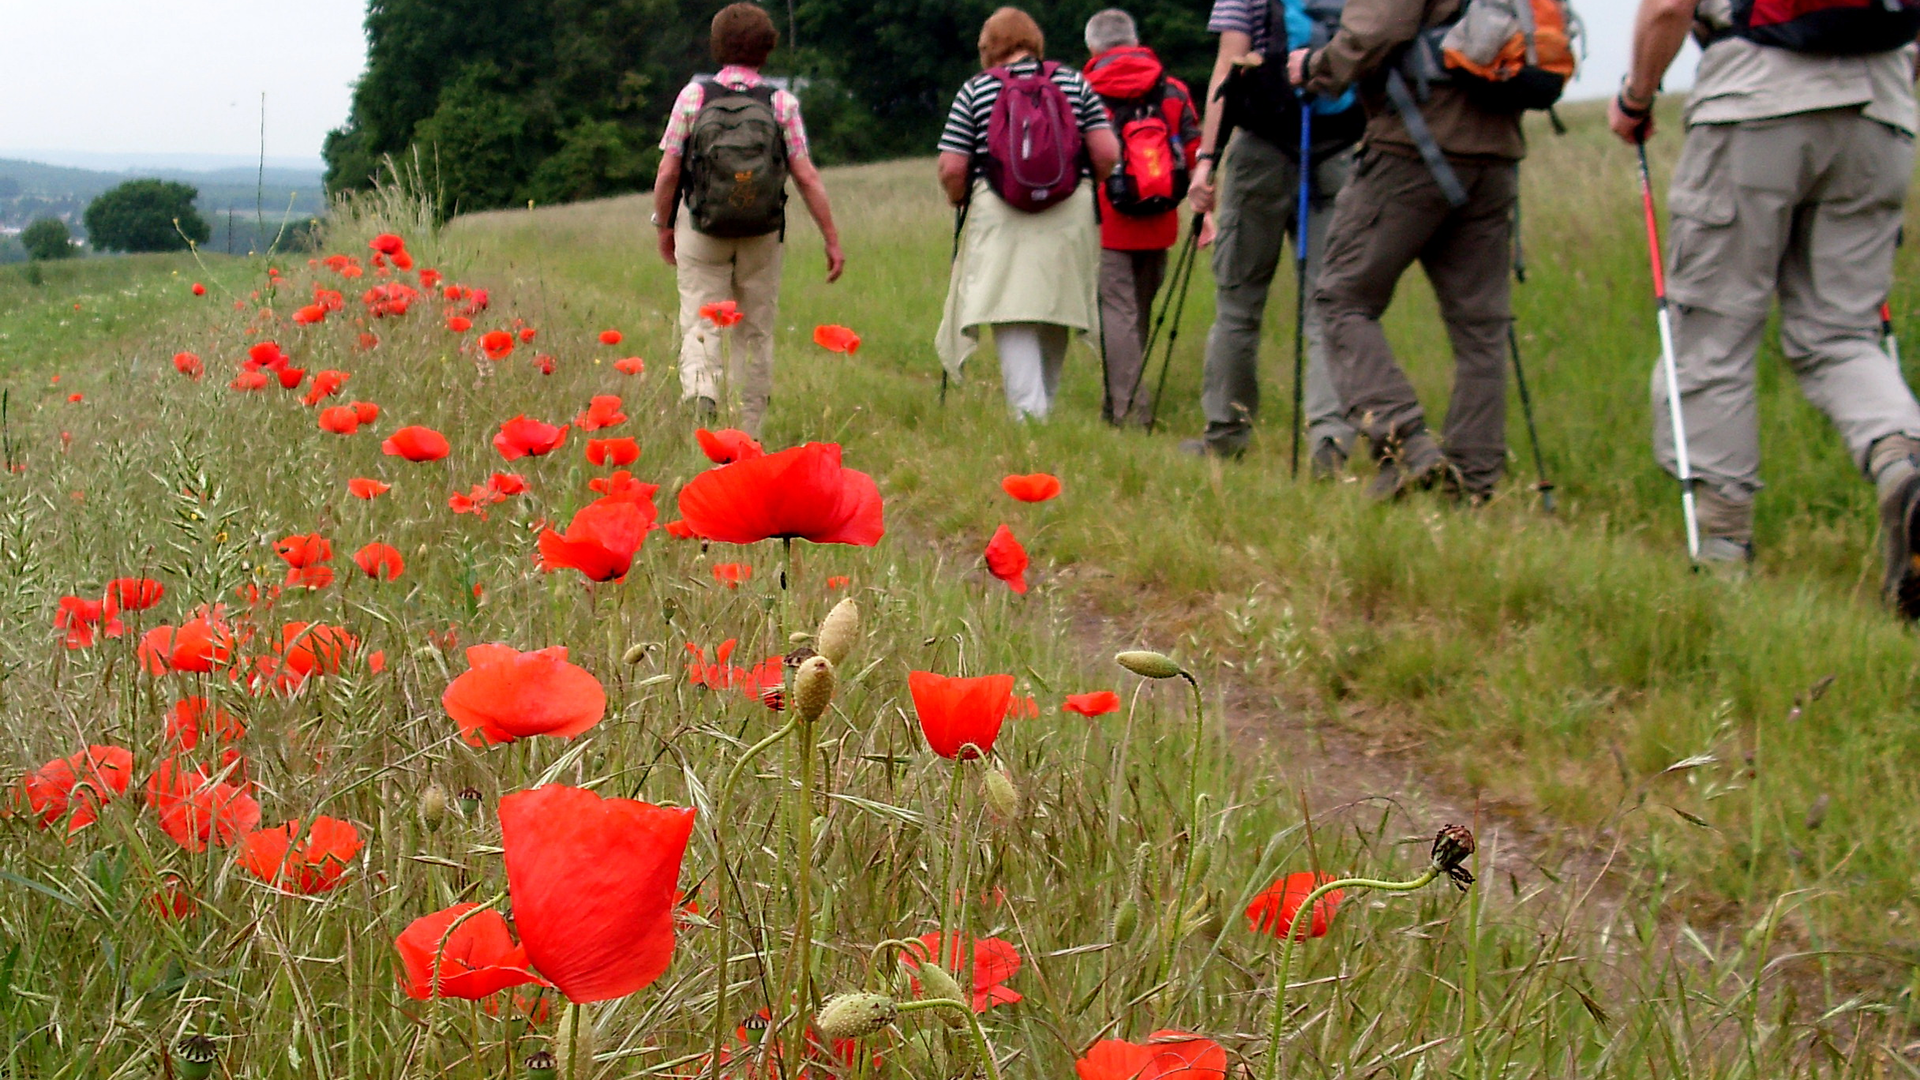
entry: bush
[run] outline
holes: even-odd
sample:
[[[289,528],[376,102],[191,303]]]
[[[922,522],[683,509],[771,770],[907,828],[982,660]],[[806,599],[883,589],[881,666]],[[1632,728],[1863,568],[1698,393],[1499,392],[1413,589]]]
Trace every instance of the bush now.
[[[20,242],[32,261],[68,258],[77,253],[68,226],[58,218],[44,217],[35,220],[20,233]]]
[[[211,235],[211,229],[194,207],[198,189],[183,183],[150,179],[125,182],[97,196],[84,212],[84,222],[91,242],[96,249],[130,252],[161,252],[187,249],[189,240],[203,245]]]

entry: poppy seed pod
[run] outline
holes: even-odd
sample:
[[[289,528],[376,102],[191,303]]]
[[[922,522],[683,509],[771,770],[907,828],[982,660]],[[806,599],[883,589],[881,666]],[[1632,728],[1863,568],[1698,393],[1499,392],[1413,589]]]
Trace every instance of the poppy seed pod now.
[[[818,1032],[829,1039],[859,1039],[877,1033],[896,1021],[898,1014],[897,1005],[891,997],[874,993],[856,992],[838,995],[830,999],[819,1012],[816,1021]]]
[[[449,808],[447,792],[436,782],[430,782],[420,796],[420,811],[422,820],[429,832],[437,832],[444,821]]]
[[[471,787],[461,789],[457,796],[459,807],[463,817],[471,818],[479,812],[482,797],[479,791]]]
[[[1184,674],[1183,669],[1171,659],[1163,654],[1151,651],[1137,650],[1118,653],[1114,660],[1129,671],[1146,678],[1163,679],[1178,677]]]
[[[944,999],[965,1003],[971,1001],[971,995],[964,992],[952,975],[936,961],[930,959],[918,965],[915,971],[926,999]],[[954,1011],[942,1009],[939,1014],[948,1027],[958,1029],[966,1023],[966,1019]]]
[[[988,805],[995,816],[1003,821],[1010,821],[1018,816],[1021,805],[1020,793],[1008,775],[1001,769],[991,769],[985,773],[983,782]]]
[[[184,1036],[176,1045],[175,1074],[183,1080],[205,1080],[210,1075],[218,1053],[218,1048],[214,1041],[203,1033]]]
[[[845,598],[835,605],[821,623],[816,638],[816,646],[820,654],[826,657],[836,665],[842,664],[860,637],[860,621],[858,604],[851,598]]]
[[[553,1055],[545,1050],[538,1050],[526,1056],[523,1063],[529,1080],[553,1080],[557,1073],[557,1063]]]
[[[1462,891],[1475,880],[1472,875],[1463,865],[1464,861],[1472,855],[1476,848],[1475,836],[1466,825],[1450,824],[1441,828],[1436,835],[1431,855],[1434,866],[1449,877]]]
[[[810,724],[818,720],[830,702],[834,691],[834,666],[823,656],[813,656],[802,662],[794,679],[794,698],[797,719],[804,724]]]

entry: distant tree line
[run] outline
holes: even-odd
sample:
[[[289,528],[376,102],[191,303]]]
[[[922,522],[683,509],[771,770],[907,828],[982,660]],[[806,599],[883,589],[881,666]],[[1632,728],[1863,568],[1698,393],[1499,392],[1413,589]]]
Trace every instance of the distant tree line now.
[[[646,189],[657,166],[659,134],[674,96],[693,74],[714,70],[707,53],[707,25],[724,0],[369,0],[369,69],[356,87],[348,122],[328,136],[324,151],[329,191],[362,189],[379,173],[386,155],[418,163],[448,213],[540,202],[568,201]],[[771,0],[766,4],[784,38],[768,72],[791,77],[803,103],[817,160],[830,163],[930,154],[953,91],[978,65],[974,45],[979,25],[998,4],[990,0]],[[1124,6],[1140,21],[1142,36],[1184,79],[1203,82],[1211,63],[1212,39],[1204,30],[1208,5],[1200,0],[1141,0]],[[1086,59],[1081,33],[1088,15],[1112,4],[1103,0],[1047,0],[1023,5],[1044,25],[1051,58],[1078,65]]]

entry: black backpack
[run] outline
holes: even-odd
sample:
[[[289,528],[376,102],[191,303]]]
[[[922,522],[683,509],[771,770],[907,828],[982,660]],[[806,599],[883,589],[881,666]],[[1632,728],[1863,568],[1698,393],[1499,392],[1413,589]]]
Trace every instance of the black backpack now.
[[[698,232],[720,238],[746,238],[784,231],[788,162],[786,146],[773,110],[774,87],[764,84],[738,89],[705,77],[697,80],[705,95],[688,139],[682,195]]]
[[[1281,0],[1268,0],[1264,16],[1268,45],[1259,64],[1235,65],[1218,94],[1225,104],[1225,125],[1256,134],[1289,155],[1298,156],[1302,99],[1293,91],[1287,71],[1288,53],[1292,50]],[[1368,121],[1358,103],[1336,114],[1314,113],[1310,155],[1316,163],[1358,142]],[[1322,47],[1338,28],[1344,0],[1305,0],[1304,8],[1315,24],[1314,37],[1300,46]]]
[[[1920,30],[1920,0],[1733,0],[1733,28],[1714,37],[1740,36],[1755,43],[1805,53],[1825,55],[1860,55],[1891,51],[1914,41]]]

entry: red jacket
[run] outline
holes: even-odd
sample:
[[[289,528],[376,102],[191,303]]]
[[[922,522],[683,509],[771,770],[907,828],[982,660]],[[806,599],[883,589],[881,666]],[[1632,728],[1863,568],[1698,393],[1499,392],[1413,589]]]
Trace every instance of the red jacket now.
[[[1150,93],[1164,75],[1168,92],[1160,104],[1169,129],[1181,137],[1189,173],[1194,168],[1201,138],[1200,120],[1186,84],[1168,74],[1152,50],[1143,46],[1121,46],[1092,57],[1082,70],[1094,90],[1108,101],[1135,99]],[[1111,207],[1103,186],[1098,193],[1102,218],[1101,235],[1102,248],[1110,250],[1165,250],[1178,241],[1180,212],[1176,210],[1152,217],[1134,217],[1118,213]]]

